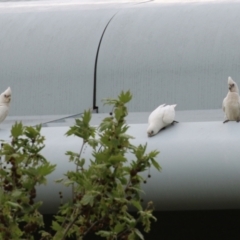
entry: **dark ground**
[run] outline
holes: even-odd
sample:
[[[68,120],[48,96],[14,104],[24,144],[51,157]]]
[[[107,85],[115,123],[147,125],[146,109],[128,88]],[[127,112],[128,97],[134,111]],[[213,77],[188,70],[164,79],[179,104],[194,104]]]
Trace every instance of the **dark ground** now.
[[[164,240],[207,240],[205,239],[216,240],[222,239],[231,240],[240,239],[240,210],[223,210],[219,211],[192,211],[170,212],[155,212],[155,216],[157,217],[158,221],[155,223],[153,223],[151,232],[145,235],[145,240],[153,240],[157,239]],[[46,226],[49,226],[51,221],[52,217],[51,215],[44,215]],[[93,236],[89,236],[86,240],[93,240],[104,239],[102,238],[98,238]]]

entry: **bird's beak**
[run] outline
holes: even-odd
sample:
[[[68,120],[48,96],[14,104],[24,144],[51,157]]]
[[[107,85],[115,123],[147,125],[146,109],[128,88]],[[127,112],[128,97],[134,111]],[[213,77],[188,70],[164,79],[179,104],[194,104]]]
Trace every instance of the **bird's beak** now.
[[[148,133],[148,137],[151,137],[152,136],[151,133]]]
[[[231,90],[234,85],[232,83],[229,87],[229,90]]]

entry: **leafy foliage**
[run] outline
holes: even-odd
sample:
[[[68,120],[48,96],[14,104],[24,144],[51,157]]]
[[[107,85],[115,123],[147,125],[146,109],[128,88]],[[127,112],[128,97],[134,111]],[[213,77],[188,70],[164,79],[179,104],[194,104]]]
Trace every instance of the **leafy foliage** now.
[[[34,201],[37,193],[36,188],[36,184],[45,184],[47,175],[54,171],[55,166],[50,164],[40,153],[44,146],[44,137],[40,135],[41,126],[31,127],[25,127],[20,123],[15,123],[12,128],[11,133],[11,143],[2,142],[1,146],[0,155],[1,156],[0,179],[0,239],[6,240],[13,239],[33,239],[32,235],[39,227],[43,226],[43,221],[42,216],[38,211],[38,209],[42,203]]]
[[[52,227],[57,232],[53,240],[64,239],[68,236],[74,236],[78,239],[83,239],[89,232],[95,232],[96,234],[109,240],[118,239],[145,239],[137,226],[140,222],[147,233],[150,229],[151,219],[156,220],[152,214],[154,204],[150,203],[143,209],[141,194],[141,184],[143,180],[139,174],[153,165],[157,170],[161,169],[155,159],[159,152],[155,151],[146,154],[147,145],[133,146],[129,141],[134,137],[127,135],[128,126],[126,125],[125,118],[128,114],[126,104],[131,100],[132,96],[129,91],[120,93],[117,99],[105,99],[104,104],[113,105],[113,113],[110,113],[110,117],[105,118],[97,129],[90,126],[90,112],[86,112],[67,133],[68,136],[73,135],[81,137],[83,140],[81,150],[86,143],[93,147],[92,157],[90,166],[84,168],[85,159],[81,159],[81,153],[67,152],[70,161],[74,161],[78,167],[77,171],[71,171],[66,174],[67,179],[64,184],[68,185],[74,183],[74,197],[72,203],[68,202],[61,207]],[[140,213],[137,219],[129,213],[129,208],[132,206]],[[130,151],[134,157],[129,165],[125,156]],[[100,138],[97,140],[95,137],[97,131]],[[80,128],[84,125],[84,129]],[[86,134],[81,134],[85,131]]]
[[[131,142],[132,136],[127,134],[128,128],[125,119],[128,113],[126,105],[132,98],[130,91],[121,92],[117,99],[105,99],[104,104],[113,105],[113,113],[104,119],[98,128],[92,127],[90,123],[91,119],[91,111],[85,111],[81,118],[76,120],[74,125],[66,132],[66,136],[75,135],[82,143],[79,153],[69,151],[65,153],[76,166],[76,170],[66,172],[65,177],[55,181],[73,188],[73,199],[60,206],[59,210],[51,226],[55,233],[45,232],[43,224],[42,215],[38,212],[41,202],[35,202],[37,184],[46,184],[46,176],[56,169],[41,155],[41,151],[44,147],[44,137],[40,134],[41,126],[31,127],[25,127],[20,123],[16,123],[11,130],[11,143],[3,142],[0,152],[1,159],[0,174],[0,239],[6,240],[11,239],[33,239],[33,233],[41,229],[41,240],[64,240],[71,236],[77,239],[83,239],[91,232],[109,240],[122,239],[144,239],[142,233],[138,228],[141,223],[145,232],[150,231],[151,220],[157,220],[153,215],[153,203],[149,202],[145,208],[143,207],[141,185],[144,180],[140,174],[152,166],[158,170],[162,170],[155,159],[159,152],[155,151],[147,152],[147,145],[134,146]],[[83,149],[86,144],[93,148],[89,166],[85,165],[86,160],[81,157]],[[137,217],[132,215],[129,209],[135,208],[138,213]],[[125,158],[129,152],[132,159]]]

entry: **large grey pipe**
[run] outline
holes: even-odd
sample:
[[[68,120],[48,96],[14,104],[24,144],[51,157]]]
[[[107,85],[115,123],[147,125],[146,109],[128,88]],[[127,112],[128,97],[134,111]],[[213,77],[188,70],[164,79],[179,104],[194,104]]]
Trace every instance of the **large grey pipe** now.
[[[191,210],[214,209],[236,209],[240,208],[240,150],[239,145],[240,139],[239,128],[239,124],[235,122],[231,122],[224,124],[221,122],[197,122],[193,123],[180,123],[164,130],[152,138],[148,138],[146,134],[147,124],[136,124],[130,125],[129,133],[136,138],[132,141],[135,145],[148,143],[148,151],[157,149],[161,152],[157,159],[162,168],[162,172],[151,169],[151,178],[147,179],[147,184],[142,185],[145,192],[144,201],[153,200],[156,210]],[[67,150],[79,152],[81,144],[81,139],[74,137],[64,137],[67,127],[48,127],[42,129],[42,133],[46,138],[46,146],[42,154],[52,163],[57,165],[55,172],[49,177],[47,185],[38,187],[37,200],[41,200],[45,203],[41,209],[43,213],[55,213],[60,202],[58,192],[62,190],[65,201],[71,197],[71,188],[67,188],[55,183],[54,180],[62,177],[69,170],[75,169],[74,165],[68,162],[68,158],[64,155]],[[84,151],[83,155],[87,160],[87,165],[91,156],[91,148],[87,147]],[[1,130],[1,139],[8,139],[9,131],[5,130]],[[147,172],[143,175],[147,177]]]

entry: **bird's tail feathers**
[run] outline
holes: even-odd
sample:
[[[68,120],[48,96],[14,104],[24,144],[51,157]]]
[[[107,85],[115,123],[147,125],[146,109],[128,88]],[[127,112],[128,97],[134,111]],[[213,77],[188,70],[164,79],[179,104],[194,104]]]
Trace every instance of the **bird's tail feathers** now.
[[[166,104],[165,103],[161,105],[158,107],[161,108],[165,106]]]

